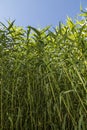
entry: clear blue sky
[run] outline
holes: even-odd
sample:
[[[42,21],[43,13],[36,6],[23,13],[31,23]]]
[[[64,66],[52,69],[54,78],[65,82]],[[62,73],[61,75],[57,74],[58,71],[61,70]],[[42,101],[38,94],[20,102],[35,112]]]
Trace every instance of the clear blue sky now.
[[[72,18],[76,18],[75,17],[79,12],[80,14],[80,3],[82,4],[83,8],[86,8],[87,6],[87,0],[0,0],[0,21],[3,22],[4,22],[10,18],[12,20],[16,20],[15,24],[19,26],[21,26],[25,27],[29,25],[36,27],[43,27],[48,25],[57,26],[60,20],[61,21],[64,23],[65,23],[66,19],[67,16],[69,16]]]

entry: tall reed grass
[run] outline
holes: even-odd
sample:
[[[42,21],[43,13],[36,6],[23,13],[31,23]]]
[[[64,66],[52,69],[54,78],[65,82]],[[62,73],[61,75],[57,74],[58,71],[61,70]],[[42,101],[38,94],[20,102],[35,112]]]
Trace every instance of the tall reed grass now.
[[[30,26],[27,27],[27,30],[25,30],[21,27],[14,26],[14,22],[9,22],[7,27],[2,23],[0,23],[0,130],[87,130],[87,26],[86,19],[82,20],[78,20],[74,23],[70,18],[67,18],[67,22],[66,25],[59,23],[59,26],[54,29],[54,31],[51,31],[49,26],[43,29],[39,30]]]

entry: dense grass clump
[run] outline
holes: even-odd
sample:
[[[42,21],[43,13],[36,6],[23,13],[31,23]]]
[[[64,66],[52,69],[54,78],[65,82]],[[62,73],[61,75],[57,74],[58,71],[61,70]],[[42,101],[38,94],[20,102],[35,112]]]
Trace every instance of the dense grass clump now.
[[[54,31],[51,31],[49,26],[41,30],[28,26],[26,31],[22,27],[18,27],[14,25],[14,20],[12,23],[8,22],[8,28],[2,23],[0,23],[0,104],[0,130],[87,130],[87,24],[86,19],[82,20],[78,20],[74,23],[69,17],[65,26],[60,22],[59,26],[54,29]]]

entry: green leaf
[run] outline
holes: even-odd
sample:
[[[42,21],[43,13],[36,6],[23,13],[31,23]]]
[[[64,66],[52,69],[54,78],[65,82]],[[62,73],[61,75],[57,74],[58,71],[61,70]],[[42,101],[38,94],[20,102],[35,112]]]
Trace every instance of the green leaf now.
[[[28,40],[30,33],[31,29],[32,28],[28,27],[27,34],[27,38]]]
[[[27,27],[31,29],[39,36],[40,36],[40,31],[37,29],[31,26],[29,26]]]
[[[83,12],[85,13],[80,14],[80,16],[87,17],[87,12]]]
[[[11,23],[10,23],[8,28],[6,29],[10,30],[12,27],[15,21],[15,20]],[[9,23],[9,22],[8,21],[8,23]]]
[[[42,34],[48,30],[49,30],[50,26],[49,26],[45,27],[45,28],[41,30],[41,34]]]
[[[83,11],[82,6],[80,3],[80,11]]]

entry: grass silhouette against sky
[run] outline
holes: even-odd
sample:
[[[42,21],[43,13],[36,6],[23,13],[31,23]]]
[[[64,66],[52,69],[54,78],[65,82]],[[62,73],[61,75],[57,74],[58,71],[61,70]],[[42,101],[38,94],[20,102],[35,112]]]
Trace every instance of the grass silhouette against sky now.
[[[29,25],[36,27],[39,27],[37,26],[43,27],[48,25],[57,26],[59,22],[60,21],[64,23],[66,22],[67,15],[68,16],[72,18],[75,18],[76,15],[80,13],[80,3],[84,9],[87,7],[87,1],[85,0],[53,0],[1,0],[0,3],[0,21],[3,22],[7,22],[5,21],[9,19],[14,20],[15,18],[16,22],[15,23],[20,26],[22,26],[27,27],[25,26]]]

